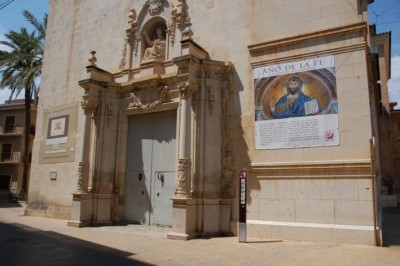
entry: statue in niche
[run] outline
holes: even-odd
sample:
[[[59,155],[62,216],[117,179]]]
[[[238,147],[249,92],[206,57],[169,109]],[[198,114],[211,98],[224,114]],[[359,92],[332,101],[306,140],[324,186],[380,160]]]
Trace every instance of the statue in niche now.
[[[166,42],[164,37],[163,36],[163,31],[161,28],[157,28],[156,31],[156,35],[153,40],[151,39],[150,38],[146,31],[144,30],[143,34],[147,44],[147,48],[146,48],[144,53],[143,60],[160,59],[164,59]]]

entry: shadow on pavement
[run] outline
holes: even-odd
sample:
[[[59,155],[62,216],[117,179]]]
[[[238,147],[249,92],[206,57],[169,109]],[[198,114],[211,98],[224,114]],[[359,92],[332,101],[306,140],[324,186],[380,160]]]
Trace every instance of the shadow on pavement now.
[[[395,207],[391,208],[383,208],[382,220],[383,224],[383,242],[384,246],[400,245],[400,207]]]
[[[0,222],[0,260],[2,265],[152,265],[128,257],[135,254],[114,249],[100,245],[48,231],[43,231],[30,227],[19,224],[8,224]]]
[[[8,200],[0,200],[0,209],[3,208],[11,208],[22,207],[22,206],[18,201],[14,202],[15,201],[11,202]]]

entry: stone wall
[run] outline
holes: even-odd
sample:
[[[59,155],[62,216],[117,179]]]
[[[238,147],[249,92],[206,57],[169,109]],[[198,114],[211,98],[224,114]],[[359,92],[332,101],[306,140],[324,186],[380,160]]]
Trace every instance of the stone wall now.
[[[250,236],[259,236],[268,238],[299,239],[318,241],[335,241],[374,244],[374,230],[373,185],[371,181],[370,142],[372,135],[367,66],[368,36],[366,1],[323,0],[275,1],[213,0],[207,1],[166,1],[175,7],[183,3],[190,21],[193,41],[206,50],[211,59],[232,62],[233,72],[231,79],[232,95],[230,125],[235,170],[246,168],[250,169],[248,217],[251,221]],[[78,157],[82,150],[83,110],[79,108],[76,132],[75,161],[55,164],[39,164],[40,142],[44,135],[43,128],[44,109],[80,102],[84,92],[77,82],[86,78],[85,67],[91,51],[96,51],[97,67],[123,76],[120,64],[124,49],[130,10],[140,11],[144,2],[123,0],[116,2],[103,0],[93,1],[86,0],[72,1],[51,0],[50,4],[49,19],[36,134],[33,157],[29,202],[50,206],[72,207],[72,193],[76,187],[78,174]],[[319,56],[333,54],[336,68],[337,95],[339,104],[339,123],[340,145],[328,147],[315,147],[269,150],[256,150],[254,134],[254,83],[252,69],[258,66]],[[169,51],[168,58],[180,56],[180,31],[176,29],[175,43]],[[232,223],[234,228],[238,217],[236,199],[232,209]],[[51,182],[49,178],[50,171],[57,171],[57,181]],[[277,165],[286,167],[271,174],[272,169]],[[353,170],[351,165],[362,165],[361,170]],[[301,173],[295,170],[305,166],[309,167]],[[176,72],[176,67],[171,64],[170,73]],[[318,173],[312,172],[323,164]],[[135,59],[132,54],[132,61],[135,68]],[[334,170],[340,165],[340,173]],[[291,171],[289,177],[285,171]]]

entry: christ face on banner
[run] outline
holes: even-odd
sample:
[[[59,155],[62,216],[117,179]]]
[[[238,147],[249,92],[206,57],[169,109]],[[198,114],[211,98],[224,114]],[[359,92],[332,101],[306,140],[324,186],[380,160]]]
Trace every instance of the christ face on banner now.
[[[286,86],[287,90],[287,94],[281,97],[275,104],[273,100],[270,101],[270,111],[272,118],[276,119],[281,118],[297,117],[316,114],[320,112],[320,108],[318,104],[318,100],[316,98],[312,99],[308,96],[303,93],[302,89],[303,83],[301,79],[295,76],[290,78]]]
[[[289,118],[337,113],[337,101],[335,84],[331,84],[330,80],[323,76],[321,70],[315,71],[308,71],[300,73],[269,77],[256,80],[256,92],[255,121],[265,120]],[[323,71],[325,75],[332,75],[330,71]]]

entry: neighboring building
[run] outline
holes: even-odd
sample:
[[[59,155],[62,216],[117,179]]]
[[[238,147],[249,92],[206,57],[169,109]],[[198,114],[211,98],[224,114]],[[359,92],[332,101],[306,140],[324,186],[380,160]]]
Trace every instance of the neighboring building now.
[[[391,136],[393,152],[394,172],[393,179],[389,181],[388,188],[388,194],[396,195],[397,205],[399,205],[400,199],[400,110],[398,109],[395,110],[394,108],[398,103],[391,103],[390,117],[391,121]]]
[[[397,206],[397,198],[395,193],[394,184],[395,175],[394,168],[395,161],[394,154],[396,146],[393,146],[392,135],[394,133],[391,124],[393,120],[391,108],[389,101],[389,97],[388,82],[390,78],[391,39],[391,33],[387,32],[379,34],[375,34],[375,27],[374,25],[370,27],[371,37],[371,65],[373,66],[372,71],[375,80],[377,80],[377,84],[374,91],[376,118],[378,129],[376,136],[379,140],[379,144],[377,158],[379,161],[380,168],[378,170],[378,181],[382,184],[381,189],[381,195],[382,207],[393,207]]]
[[[1,154],[0,161],[0,199],[7,199],[12,195],[17,195],[20,191],[22,182],[24,165],[23,161],[23,157],[25,149],[24,143],[25,109],[25,104],[24,100],[10,100],[0,105],[0,150]],[[31,108],[31,115],[32,120],[31,127],[31,137],[29,150],[31,151],[32,147],[36,117],[36,108]]]
[[[380,176],[390,167],[382,164],[381,138],[382,114],[380,101],[386,96],[379,92],[380,59],[374,53],[371,43],[374,33],[368,25],[367,6],[372,0],[300,0],[296,1],[196,0],[122,0],[118,1],[94,0],[69,1],[51,0],[49,14],[36,134],[34,144],[27,214],[67,219],[70,226],[83,226],[124,222],[172,226],[169,238],[186,239],[199,236],[237,233],[239,201],[238,175],[241,169],[248,169],[247,192],[247,237],[343,242],[365,244],[381,244]]]

